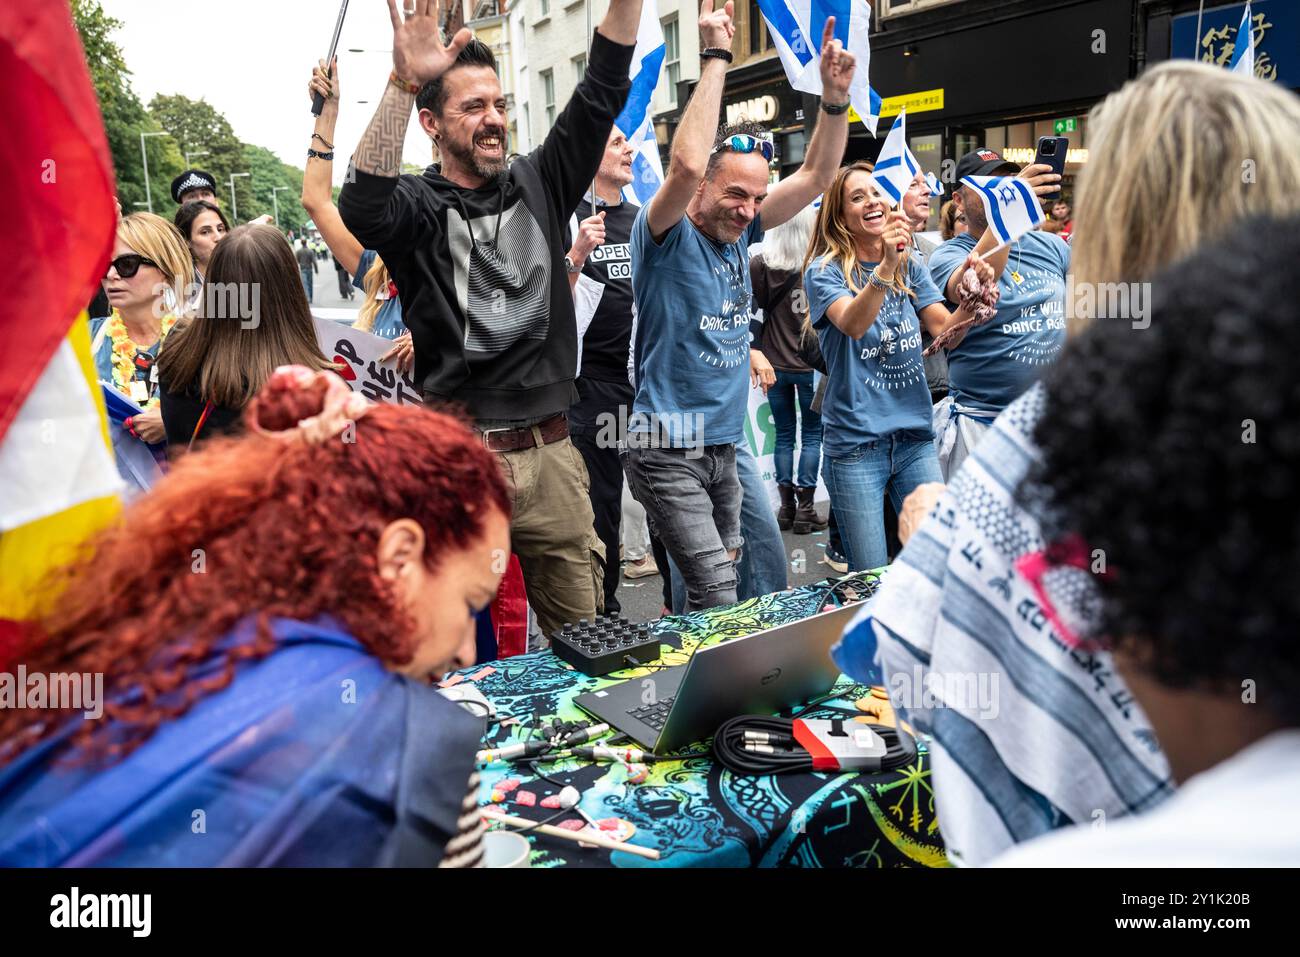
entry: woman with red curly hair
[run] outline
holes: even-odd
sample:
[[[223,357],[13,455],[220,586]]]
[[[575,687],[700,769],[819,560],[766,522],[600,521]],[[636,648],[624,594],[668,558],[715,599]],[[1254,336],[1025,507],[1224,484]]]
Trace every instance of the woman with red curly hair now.
[[[82,687],[103,682],[96,700],[43,702],[49,707],[0,708],[0,865],[78,866],[456,865],[477,863],[480,853],[473,762],[483,722],[437,694],[428,679],[473,662],[475,613],[492,602],[508,555],[510,500],[496,461],[459,421],[419,408],[371,405],[330,374],[291,367],[278,370],[245,412],[248,435],[218,438],[186,458],[67,571],[60,601],[6,671],[30,676],[89,675]]]

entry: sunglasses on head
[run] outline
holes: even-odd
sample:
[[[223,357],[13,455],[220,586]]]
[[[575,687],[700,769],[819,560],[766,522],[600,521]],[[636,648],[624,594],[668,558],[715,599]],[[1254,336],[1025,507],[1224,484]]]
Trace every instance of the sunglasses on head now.
[[[747,134],[735,134],[728,137],[712,151],[716,153],[726,150],[741,153],[761,152],[766,162],[771,162],[774,155],[774,145],[772,141]]]
[[[112,260],[109,265],[111,269],[115,269],[119,276],[124,279],[129,279],[135,276],[142,265],[151,266],[155,268],[160,268],[155,262],[138,254],[132,253],[120,256]]]

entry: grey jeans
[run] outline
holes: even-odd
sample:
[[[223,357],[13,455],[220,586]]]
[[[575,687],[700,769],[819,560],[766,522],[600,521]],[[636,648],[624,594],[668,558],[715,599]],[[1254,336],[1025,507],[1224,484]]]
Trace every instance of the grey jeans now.
[[[743,543],[740,524],[742,490],[736,473],[735,446],[730,444],[689,449],[683,449],[627,448],[620,454],[632,493],[645,509],[651,530],[660,540],[685,578],[688,611],[731,604],[737,602],[737,580],[735,564],[727,552],[739,549]]]

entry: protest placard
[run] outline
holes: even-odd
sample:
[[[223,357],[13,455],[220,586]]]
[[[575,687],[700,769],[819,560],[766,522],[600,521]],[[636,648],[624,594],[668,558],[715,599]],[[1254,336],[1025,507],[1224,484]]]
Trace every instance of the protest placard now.
[[[337,371],[353,391],[359,392],[373,401],[420,405],[422,401],[420,390],[416,387],[413,371],[399,372],[395,361],[382,362],[380,358],[393,347],[393,341],[320,317],[314,317],[318,345],[325,356],[339,365]]]

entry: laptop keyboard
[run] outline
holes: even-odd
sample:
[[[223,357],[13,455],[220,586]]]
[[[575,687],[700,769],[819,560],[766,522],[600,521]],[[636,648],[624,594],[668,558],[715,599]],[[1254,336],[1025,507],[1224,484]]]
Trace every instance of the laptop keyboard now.
[[[673,703],[675,696],[670,696],[660,699],[652,704],[629,710],[625,713],[658,731],[662,731]]]

